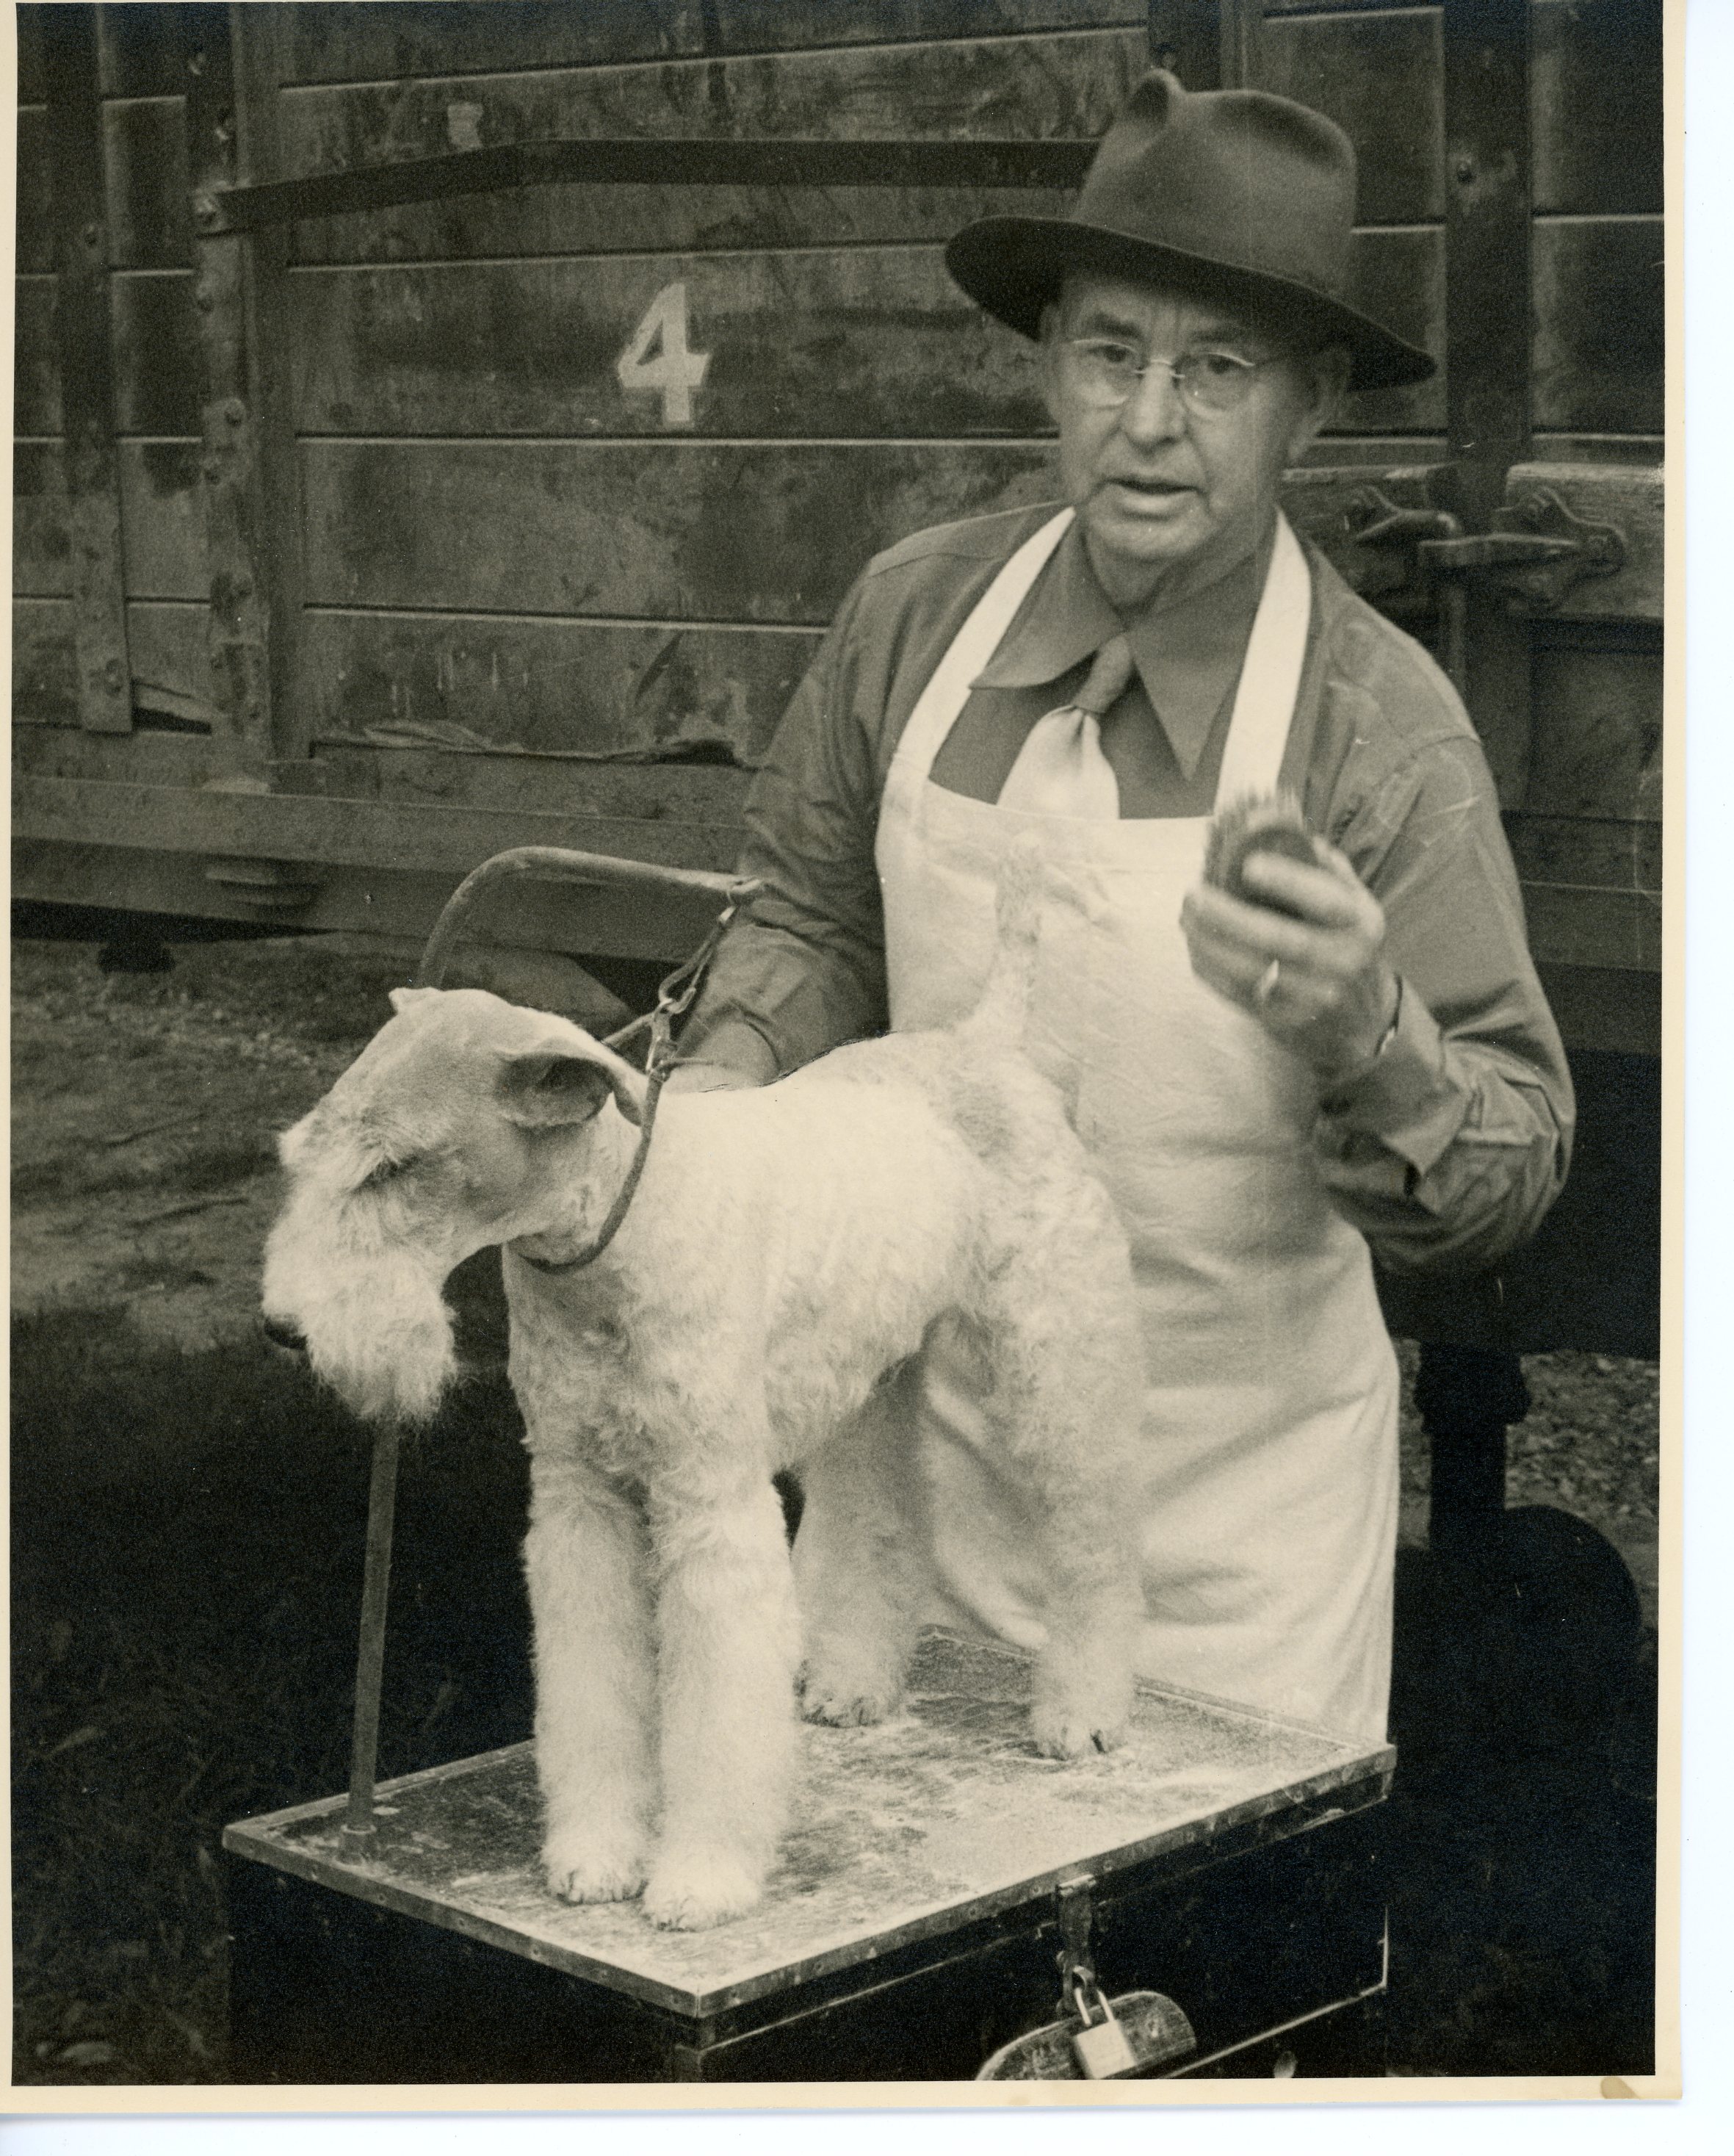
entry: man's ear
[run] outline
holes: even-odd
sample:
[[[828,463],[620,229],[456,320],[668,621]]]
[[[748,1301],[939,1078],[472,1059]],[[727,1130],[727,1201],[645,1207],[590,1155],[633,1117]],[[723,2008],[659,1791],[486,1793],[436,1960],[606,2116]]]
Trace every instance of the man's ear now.
[[[1347,346],[1333,346],[1303,357],[1300,362],[1309,394],[1290,434],[1285,461],[1290,468],[1299,463],[1320,432],[1335,418],[1347,393],[1352,361]]]
[[[1057,372],[1059,363],[1059,349],[1063,327],[1061,305],[1056,300],[1047,304],[1041,311],[1036,362],[1038,381],[1043,400],[1050,418],[1057,426],[1059,421]]]
[[[644,1082],[630,1066],[608,1051],[563,1047],[529,1051],[504,1059],[497,1086],[502,1109],[509,1119],[526,1127],[572,1126],[594,1119],[611,1096],[622,1115],[635,1126],[642,1122],[641,1089]]]

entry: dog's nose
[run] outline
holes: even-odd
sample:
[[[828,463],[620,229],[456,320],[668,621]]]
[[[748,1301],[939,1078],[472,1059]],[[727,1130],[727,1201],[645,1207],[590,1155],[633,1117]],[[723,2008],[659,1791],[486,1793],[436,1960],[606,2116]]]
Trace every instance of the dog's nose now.
[[[275,1348],[292,1354],[305,1355],[306,1349],[306,1338],[295,1327],[284,1320],[264,1315],[260,1321],[260,1327],[265,1339]]]

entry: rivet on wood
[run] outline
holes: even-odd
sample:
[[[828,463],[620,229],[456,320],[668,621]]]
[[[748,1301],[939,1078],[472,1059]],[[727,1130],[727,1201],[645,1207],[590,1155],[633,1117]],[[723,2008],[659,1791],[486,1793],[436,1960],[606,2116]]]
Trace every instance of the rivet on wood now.
[[[213,456],[205,459],[202,467],[203,475],[208,483],[214,485],[222,478],[223,467],[220,460]]]
[[[126,671],[118,660],[110,658],[103,669],[103,680],[107,690],[113,694],[120,694],[127,685]]]
[[[243,400],[238,398],[232,398],[227,400],[223,407],[224,417],[231,426],[239,426],[244,422],[246,416],[246,408]]]
[[[208,286],[202,285],[195,289],[195,303],[199,311],[209,313],[214,305],[214,296]]]
[[[95,222],[85,223],[82,231],[82,239],[86,246],[95,248],[100,237],[100,228]]]
[[[208,224],[215,222],[218,213],[217,203],[211,196],[205,194],[196,197],[193,201],[192,212],[195,221],[201,224]]]
[[[231,588],[236,595],[245,596],[253,589],[251,576],[244,571],[235,574],[231,580]]]
[[[1457,181],[1460,183],[1467,185],[1472,182],[1475,177],[1475,167],[1471,159],[1465,157],[1457,162],[1454,170]]]

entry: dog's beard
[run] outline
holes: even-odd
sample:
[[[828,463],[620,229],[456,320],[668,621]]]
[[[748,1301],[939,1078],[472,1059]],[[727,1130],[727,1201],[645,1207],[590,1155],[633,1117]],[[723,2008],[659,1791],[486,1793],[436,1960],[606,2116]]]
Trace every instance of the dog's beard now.
[[[267,1317],[292,1324],[304,1337],[311,1368],[356,1415],[374,1422],[391,1416],[413,1424],[429,1420],[456,1372],[453,1319],[437,1285],[420,1265],[387,1249],[349,1268],[333,1267],[329,1248],[301,1244],[292,1214],[274,1232],[267,1245],[262,1298]]]

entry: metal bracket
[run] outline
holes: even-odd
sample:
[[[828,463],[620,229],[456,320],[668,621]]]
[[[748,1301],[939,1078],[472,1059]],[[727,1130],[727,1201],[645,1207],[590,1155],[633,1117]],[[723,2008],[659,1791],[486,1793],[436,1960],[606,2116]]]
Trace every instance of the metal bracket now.
[[[1447,511],[1433,508],[1404,508],[1395,503],[1378,487],[1371,485],[1358,489],[1348,503],[1351,536],[1357,545],[1393,546],[1418,543],[1424,541],[1451,541],[1461,536],[1461,526],[1455,516]]]
[[[1578,519],[1553,490],[1536,485],[1493,512],[1493,529],[1480,534],[1443,536],[1421,540],[1416,552],[1424,566],[1447,576],[1483,575],[1538,611],[1556,608],[1578,581],[1615,573],[1624,564],[1626,551],[1624,536],[1615,526]]]

